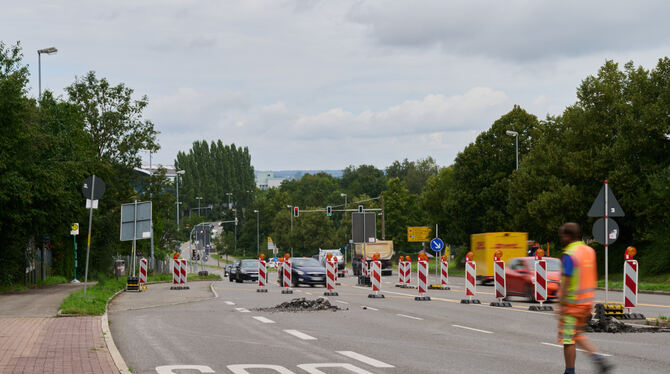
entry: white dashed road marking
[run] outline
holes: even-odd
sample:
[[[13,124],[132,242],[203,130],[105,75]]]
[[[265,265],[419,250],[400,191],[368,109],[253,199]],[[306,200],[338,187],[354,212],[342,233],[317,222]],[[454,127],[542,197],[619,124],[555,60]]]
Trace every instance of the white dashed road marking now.
[[[226,301],[224,302],[228,305],[232,305],[230,306],[235,305],[235,303],[231,301]]]
[[[418,320],[423,320],[423,318],[413,316],[402,314],[397,314],[397,316]]]
[[[263,323],[269,324],[274,323],[276,322],[274,321],[262,316],[254,316],[251,318],[253,318]]]
[[[345,301],[337,300],[334,301],[342,304],[344,304],[349,305],[350,303]]]
[[[462,328],[460,329],[465,329],[478,332],[490,334],[493,334],[493,332],[485,330],[478,329],[454,324],[453,327]]]
[[[367,306],[362,306],[363,309],[367,309],[375,311],[378,311],[379,309]]]
[[[544,342],[541,343],[541,344],[554,347],[563,348],[563,346],[561,345]],[[613,356],[609,354],[599,353],[600,355],[608,357],[612,357]],[[583,352],[587,352],[585,350],[581,349],[578,348],[577,351]]]
[[[378,368],[393,368],[394,366],[378,360],[372,358],[352,351],[336,351],[340,354],[345,356],[359,361]]]
[[[237,312],[245,313],[249,313],[250,311],[248,309],[239,307],[240,308],[235,308],[235,310],[239,311]]]
[[[283,331],[300,339],[305,340],[317,340],[317,338],[311,336],[301,332],[297,330],[283,330]]]

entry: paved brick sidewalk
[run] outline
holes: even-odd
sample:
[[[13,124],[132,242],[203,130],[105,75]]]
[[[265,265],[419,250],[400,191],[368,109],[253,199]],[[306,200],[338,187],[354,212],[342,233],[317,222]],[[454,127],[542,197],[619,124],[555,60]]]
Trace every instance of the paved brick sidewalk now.
[[[105,344],[101,328],[101,317],[65,317],[61,318],[0,318],[0,373],[118,373],[110,354]]]

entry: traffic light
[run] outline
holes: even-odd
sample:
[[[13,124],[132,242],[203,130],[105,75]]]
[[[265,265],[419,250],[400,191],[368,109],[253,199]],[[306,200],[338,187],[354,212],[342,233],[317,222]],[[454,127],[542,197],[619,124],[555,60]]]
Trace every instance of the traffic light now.
[[[197,252],[194,248],[192,251],[192,255],[191,257],[193,261],[194,259],[194,262],[197,258]]]
[[[292,208],[294,209],[293,213],[294,217],[299,217],[299,207],[295,206],[297,207]]]
[[[359,205],[358,208],[358,213],[363,213],[364,211],[363,205]]]
[[[332,206],[327,206],[327,216],[330,216],[328,217],[332,216]]]

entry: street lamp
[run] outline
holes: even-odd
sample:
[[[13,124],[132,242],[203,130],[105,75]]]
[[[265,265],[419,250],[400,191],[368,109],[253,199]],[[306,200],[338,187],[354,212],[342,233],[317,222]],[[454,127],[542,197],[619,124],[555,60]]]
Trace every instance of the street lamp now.
[[[509,136],[513,136],[515,137],[516,149],[516,168],[518,171],[519,165],[519,159],[518,140],[518,132],[509,130],[507,130],[506,133]]]
[[[340,193],[340,196],[345,198],[345,206],[344,206],[346,210],[346,208],[347,204],[348,206],[347,199],[347,194],[345,193]]]
[[[227,192],[226,194],[228,197],[228,209],[231,209],[232,207],[231,203],[231,199],[232,193],[231,192]]]
[[[234,227],[235,245],[235,253],[237,253],[237,229],[238,221],[236,211],[236,209],[235,208],[231,210],[233,211],[235,216],[234,221],[235,227]],[[245,253],[243,253],[243,256],[245,256]]]
[[[293,257],[292,235],[293,225],[293,214],[292,210],[293,206],[292,205],[288,205],[285,207],[289,208],[291,222],[290,229],[290,245],[291,257]]]
[[[260,255],[260,250],[259,231],[259,210],[254,210],[254,213],[256,213],[257,227],[257,257],[261,256]]]
[[[39,92],[39,96],[38,101],[41,101],[41,54],[53,54],[57,52],[57,49],[54,47],[48,47],[50,48],[41,49],[37,51],[38,55],[38,78]]]
[[[177,200],[176,204],[177,222],[177,226],[179,230],[180,222],[180,218],[179,205],[181,204],[179,201],[178,185],[179,179],[179,175],[181,175],[185,174],[185,170],[177,170],[176,173],[175,179],[176,183],[176,200]]]
[[[201,200],[204,198],[200,197],[196,197],[196,198],[198,201],[198,206],[199,218],[201,215],[201,204],[200,206]]]

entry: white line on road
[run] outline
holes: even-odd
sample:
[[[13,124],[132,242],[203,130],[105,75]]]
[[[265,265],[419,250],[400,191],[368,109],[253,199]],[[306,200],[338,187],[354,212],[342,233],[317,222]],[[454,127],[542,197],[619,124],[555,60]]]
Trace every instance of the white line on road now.
[[[402,314],[396,314],[396,315],[401,317],[413,319],[418,320],[423,320],[423,318],[413,316]]]
[[[254,316],[251,318],[253,318],[263,323],[269,324],[274,323],[276,322],[274,321],[262,316]]]
[[[317,340],[317,338],[311,336],[301,332],[297,330],[283,330],[283,331],[300,339],[305,340]]]
[[[334,301],[336,302],[349,305],[350,303],[345,301],[337,300]]]
[[[312,293],[310,292],[304,292],[308,295],[312,295]]]
[[[475,331],[483,333],[492,334],[493,332],[485,330],[478,329],[464,326],[452,324],[454,325],[451,326],[459,328],[464,329]]]
[[[226,301],[224,302],[228,305],[232,305],[230,306],[235,305],[235,303],[231,301]]]
[[[250,311],[248,309],[244,308],[238,308],[240,307],[236,308],[235,308],[238,312],[245,313],[249,313]]]
[[[363,309],[367,309],[375,311],[378,311],[379,309],[367,306],[362,306]]]
[[[563,346],[561,345],[544,342],[540,343],[544,345],[560,348],[563,348]],[[612,355],[603,353],[598,353],[601,355],[607,357],[612,357]],[[577,348],[577,351],[583,352],[587,352],[585,350]]]
[[[352,351],[336,351],[340,354],[345,356],[359,361],[378,368],[393,368],[394,366],[378,360],[369,357]]]

